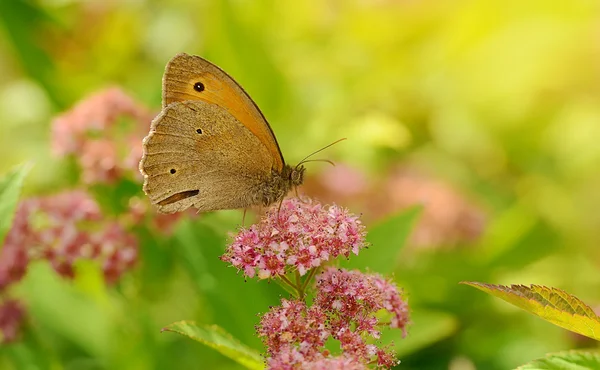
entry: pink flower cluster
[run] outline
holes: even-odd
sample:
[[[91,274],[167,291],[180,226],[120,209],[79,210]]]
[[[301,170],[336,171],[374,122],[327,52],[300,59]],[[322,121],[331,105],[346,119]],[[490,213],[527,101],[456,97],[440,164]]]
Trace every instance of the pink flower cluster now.
[[[328,268],[318,277],[318,293],[315,299],[315,304],[323,307],[326,312],[330,312],[336,315],[339,322],[338,327],[349,327],[350,320],[354,320],[357,325],[357,328],[368,333],[375,338],[379,338],[379,332],[373,323],[376,321],[374,313],[380,310],[385,310],[392,314],[389,327],[402,329],[404,336],[408,320],[408,305],[403,301],[400,293],[395,285],[378,274],[365,274],[357,270],[347,271],[342,269]]]
[[[325,356],[324,354],[320,353],[314,356],[314,358],[307,360],[295,350],[289,350],[291,351],[279,353],[277,357],[270,358],[268,362],[269,369],[274,370],[292,370],[296,369],[311,370],[367,370],[370,368],[365,364],[358,361],[354,358],[346,355],[334,356]]]
[[[294,357],[291,352],[296,351],[298,356],[307,357],[312,357],[318,353],[320,348],[324,346],[326,340],[330,334],[325,326],[326,322],[326,317],[323,311],[317,305],[308,309],[305,302],[298,300],[290,301],[283,298],[281,306],[274,307],[262,317],[261,322],[257,329],[258,334],[262,338],[269,354],[273,357],[281,353]],[[299,348],[291,348],[292,344],[299,344]]]
[[[19,280],[24,274],[30,259],[47,259],[57,272],[66,277],[72,277],[74,273],[73,265],[75,261],[81,258],[93,259],[101,262],[105,278],[109,282],[113,282],[137,261],[138,247],[136,238],[125,230],[120,224],[104,219],[96,202],[84,191],[69,191],[52,196],[28,199],[20,203],[11,228],[6,237],[0,256],[0,289],[4,289],[8,285]]]
[[[148,229],[162,233],[164,235],[170,235],[174,230],[177,224],[182,218],[191,219],[196,219],[199,215],[196,209],[192,208],[185,211],[171,214],[159,213],[154,206],[150,204],[147,197],[142,197],[134,196],[129,199],[128,210],[127,216],[129,223],[137,225],[146,225]]]
[[[0,254],[0,293],[4,293],[10,285],[17,282],[25,275],[29,262],[36,259],[44,259],[50,262],[56,271],[64,277],[74,277],[74,263],[79,259],[85,258],[99,261],[102,265],[104,276],[107,282],[114,282],[136,262],[138,251],[137,240],[118,223],[105,220],[96,202],[84,191],[70,191],[47,197],[33,198],[22,201],[18,207],[11,228],[6,236]],[[25,310],[18,301],[6,299],[0,305],[0,330],[2,334],[2,342],[6,343],[16,339],[23,323]]]
[[[366,246],[364,228],[357,216],[351,214],[343,208],[333,205],[326,208],[320,204],[305,203],[297,199],[288,199],[283,201],[280,209],[272,207],[261,221],[238,234],[221,259],[242,270],[246,276],[252,278],[258,270],[258,277],[262,279],[285,274],[294,268],[302,276],[309,270],[319,266],[326,261],[341,255],[349,257],[350,253],[358,254],[359,250]]]
[[[133,99],[118,88],[110,88],[93,95],[80,102],[72,109],[55,118],[52,124],[52,144],[54,152],[61,156],[75,154],[82,169],[82,178],[85,183],[110,183],[122,177],[126,170],[138,175],[137,167],[142,155],[142,139],[147,130],[153,115],[144,107],[136,103]],[[135,122],[135,126],[129,130],[129,135],[122,143],[117,138],[123,136],[111,134],[111,129],[115,129],[121,117],[128,117]]]
[[[52,141],[53,151],[59,156],[74,155],[81,169],[81,177],[84,184],[111,184],[127,175],[141,179],[138,167],[142,156],[143,138],[146,134],[153,116],[150,111],[118,88],[111,88],[98,92],[81,101],[68,111],[55,118],[52,123]],[[157,214],[150,206],[147,198],[132,197],[129,201],[129,210],[128,215],[134,223],[144,223],[155,229],[168,234],[183,214]],[[122,117],[134,122],[132,126],[122,127]],[[190,210],[184,215],[194,217],[197,213]]]
[[[20,302],[13,300],[7,300],[0,304],[0,329],[1,337],[0,342],[4,344],[14,342],[18,337],[23,324],[25,311]]]
[[[408,307],[397,287],[377,274],[364,274],[359,271],[351,271],[328,268],[319,277],[316,294],[313,305],[309,307],[301,300],[282,300],[281,306],[274,307],[263,316],[256,332],[263,340],[269,356],[268,363],[271,369],[325,368],[354,369],[365,369],[367,364],[373,364],[380,368],[388,368],[398,363],[391,348],[381,348],[369,342],[380,338],[380,329],[383,325],[375,315],[384,309],[391,318],[389,327],[399,329],[404,332],[409,321]],[[333,338],[339,342],[342,353],[340,357],[333,357],[323,348],[328,338]]]

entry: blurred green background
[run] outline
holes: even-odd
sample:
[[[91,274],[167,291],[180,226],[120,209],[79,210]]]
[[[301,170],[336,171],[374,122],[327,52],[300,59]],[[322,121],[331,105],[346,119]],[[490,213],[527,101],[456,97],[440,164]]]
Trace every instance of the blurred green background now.
[[[349,139],[321,155],[351,169],[366,185],[360,196],[336,197],[334,190],[328,198],[365,215],[368,228],[413,204],[425,203],[417,230],[431,236],[426,243],[413,239],[400,251],[394,228],[388,230],[390,245],[372,246],[370,253],[397,253],[390,271],[408,295],[414,318],[407,340],[396,340],[403,369],[509,369],[549,352],[594,344],[457,282],[465,280],[505,284],[546,284],[571,292],[594,307],[600,300],[600,253],[600,5],[597,1],[444,0],[170,1],[136,0],[117,1],[1,0],[0,7],[0,174],[29,159],[35,164],[26,182],[25,195],[53,193],[70,185],[64,160],[50,155],[50,125],[52,118],[89,94],[115,84],[155,111],[160,108],[161,78],[166,62],[179,51],[200,55],[222,67],[250,93],[272,125],[287,161],[293,164],[311,152],[343,136]],[[180,224],[172,238],[141,230],[139,266],[114,286],[104,286],[95,268],[84,265],[73,283],[59,279],[43,264],[35,265],[12,294],[27,303],[28,323],[20,341],[0,348],[0,369],[238,369],[238,365],[210,349],[172,333],[159,333],[162,327],[181,318],[219,324],[248,345],[263,350],[252,330],[259,314],[278,302],[281,291],[274,283],[245,281],[217,259],[226,244],[227,232],[240,222],[240,212],[222,212]],[[313,196],[346,184],[328,184],[328,166],[315,164],[308,169]],[[473,218],[476,213],[475,231],[454,236],[463,216]],[[390,208],[387,199],[399,199],[398,206]],[[461,201],[446,201],[448,192]],[[446,216],[456,221],[435,223]]]

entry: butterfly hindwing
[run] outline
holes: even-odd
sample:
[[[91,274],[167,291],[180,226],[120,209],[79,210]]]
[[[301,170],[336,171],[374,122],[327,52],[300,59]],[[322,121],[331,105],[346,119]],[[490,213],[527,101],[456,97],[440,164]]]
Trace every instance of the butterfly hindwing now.
[[[226,110],[218,105],[200,101],[171,102],[152,122],[150,133],[144,140],[144,155],[139,167],[144,177],[144,190],[153,203],[157,204],[160,211],[167,213],[178,212],[193,206],[201,212],[210,210],[242,208],[259,203],[254,197],[259,193],[258,189],[271,174],[271,169],[274,165],[272,156],[259,139]]]

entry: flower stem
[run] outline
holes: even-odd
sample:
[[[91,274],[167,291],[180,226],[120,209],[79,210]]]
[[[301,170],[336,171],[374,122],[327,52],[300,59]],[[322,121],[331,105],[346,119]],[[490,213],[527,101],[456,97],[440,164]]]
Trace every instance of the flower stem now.
[[[292,288],[292,291],[296,293],[297,297],[300,294],[298,286],[290,281],[285,275],[280,275],[281,280],[285,283],[291,288]],[[287,288],[286,290],[288,290]]]
[[[318,272],[319,268],[318,267],[311,270],[303,283],[301,287],[301,292],[304,293],[308,285],[313,278],[316,274]]]
[[[295,274],[296,286],[298,291],[299,297],[299,298],[303,300],[305,296],[302,286],[301,282],[301,278],[299,273],[296,269]]]

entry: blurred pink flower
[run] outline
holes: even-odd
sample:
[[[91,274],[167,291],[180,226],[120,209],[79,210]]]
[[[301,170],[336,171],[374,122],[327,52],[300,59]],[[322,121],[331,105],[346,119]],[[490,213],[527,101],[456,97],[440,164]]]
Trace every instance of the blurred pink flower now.
[[[16,340],[21,330],[24,319],[24,309],[18,301],[14,300],[7,300],[0,304],[0,323],[1,343],[4,344],[12,342]]]
[[[343,198],[355,197],[364,193],[368,188],[368,182],[365,174],[360,171],[342,163],[328,169],[319,175],[319,179],[323,184],[327,184],[328,190],[337,196]]]
[[[194,219],[200,216],[196,209],[192,208],[185,211],[169,214],[161,213],[156,210],[157,209],[148,203],[148,198],[144,196],[143,198],[135,196],[129,199],[128,215],[129,219],[129,224],[138,225],[142,224],[147,225],[149,229],[157,231],[164,235],[169,235],[174,231],[175,227],[180,220],[184,218],[189,219]]]
[[[52,146],[55,153],[61,156],[73,154],[77,156],[83,172],[83,181],[87,183],[110,183],[122,176],[126,170],[138,176],[137,168],[141,155],[141,145],[142,139],[148,128],[153,116],[149,110],[137,103],[133,99],[118,88],[110,88],[92,95],[78,103],[70,110],[55,118],[52,124]],[[125,140],[121,139],[122,133],[111,131],[121,117],[128,117],[134,121],[134,127],[127,132]]]
[[[416,205],[423,205],[424,209],[415,228],[411,234],[409,244],[419,248],[432,248],[445,247],[468,243],[478,238],[485,228],[486,218],[484,210],[448,182],[426,174],[407,165],[395,167],[386,178],[368,177],[363,171],[341,164],[324,170],[319,176],[308,178],[303,188],[308,194],[315,195],[324,201],[356,206],[364,210],[363,218],[369,220],[378,219]]]
[[[121,175],[121,170],[118,165],[119,161],[116,147],[113,141],[106,139],[97,139],[86,142],[79,151],[78,159],[82,169],[82,179],[85,184],[98,183],[108,183],[118,179]]]
[[[272,207],[261,221],[247,229],[240,231],[221,259],[230,263],[249,277],[253,277],[258,269],[258,277],[262,279],[285,274],[288,269],[294,269],[303,275],[312,268],[320,266],[323,262],[341,255],[349,257],[350,253],[358,254],[359,250],[366,246],[365,238],[365,229],[358,217],[350,213],[346,209],[333,205],[325,207],[318,203],[304,202],[297,199],[288,199],[283,201],[280,209]]]
[[[447,182],[431,177],[410,168],[399,168],[394,171],[385,186],[388,196],[385,201],[389,210],[400,209],[419,204],[424,205],[424,210],[417,225],[410,238],[410,243],[418,247],[425,248],[454,245],[458,243],[466,243],[477,239],[484,230],[486,222],[485,212],[475,204]]]
[[[47,259],[57,272],[66,277],[74,277],[73,263],[80,258],[94,259],[100,262],[107,282],[113,282],[137,260],[138,247],[136,238],[124,230],[118,223],[105,220],[96,202],[84,191],[68,191],[56,195],[24,200],[19,204],[13,224],[5,240],[3,249],[0,253],[0,287],[4,288],[11,283],[19,280],[25,272],[29,259]]]
[[[21,246],[20,241],[14,239],[21,239],[22,235],[28,232],[27,224],[18,221],[17,217],[23,217],[24,213],[22,211],[21,214],[17,213],[13,226],[13,231],[6,236],[3,248],[0,252],[0,291],[2,291],[8,286],[14,282],[19,281],[25,274],[29,260],[29,256],[26,249]]]
[[[143,153],[143,139],[144,135],[140,136],[136,135],[128,138],[127,143],[128,152],[125,157],[122,163],[123,168],[125,168],[133,172],[136,178],[141,182],[143,181],[143,176],[139,170],[139,166]]]

